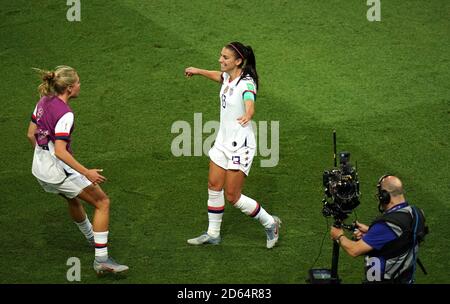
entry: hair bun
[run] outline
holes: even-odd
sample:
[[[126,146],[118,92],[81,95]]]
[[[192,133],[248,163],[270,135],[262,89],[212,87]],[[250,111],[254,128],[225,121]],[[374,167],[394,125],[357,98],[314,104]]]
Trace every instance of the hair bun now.
[[[55,77],[55,72],[48,72],[44,74],[43,80],[46,81],[52,81]]]

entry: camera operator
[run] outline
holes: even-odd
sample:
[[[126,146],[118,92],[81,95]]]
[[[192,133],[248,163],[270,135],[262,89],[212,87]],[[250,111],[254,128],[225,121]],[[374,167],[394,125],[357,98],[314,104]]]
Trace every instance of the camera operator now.
[[[377,186],[378,191],[377,196],[379,203],[379,209],[382,215],[375,219],[370,226],[356,222],[356,229],[354,233],[354,240],[347,238],[342,229],[332,226],[330,232],[331,236],[350,256],[355,257],[366,254],[365,277],[364,283],[413,283],[419,243],[427,232],[423,211],[411,205],[405,200],[403,186],[399,178],[389,175],[384,175],[379,180]]]

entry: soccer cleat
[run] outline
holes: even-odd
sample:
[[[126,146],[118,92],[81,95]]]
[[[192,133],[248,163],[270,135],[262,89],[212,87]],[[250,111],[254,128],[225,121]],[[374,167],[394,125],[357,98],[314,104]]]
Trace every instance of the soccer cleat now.
[[[275,222],[270,228],[266,228],[265,230],[267,235],[267,240],[266,247],[269,249],[274,247],[277,242],[279,238],[279,229],[281,225],[282,222],[281,221],[277,216],[273,216]]]
[[[129,268],[128,266],[119,264],[116,262],[110,257],[108,257],[104,262],[100,262],[95,259],[93,265],[93,267],[97,274],[102,274],[107,272],[114,273],[121,273],[128,270]]]
[[[192,245],[196,245],[209,244],[217,245],[219,244],[221,240],[220,236],[216,237],[215,238],[206,233],[204,233],[198,237],[190,239],[187,240],[188,243]]]

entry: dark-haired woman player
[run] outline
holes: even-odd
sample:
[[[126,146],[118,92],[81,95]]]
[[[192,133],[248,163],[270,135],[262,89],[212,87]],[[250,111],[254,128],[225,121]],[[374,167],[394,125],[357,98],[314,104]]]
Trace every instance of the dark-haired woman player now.
[[[256,91],[258,87],[258,76],[256,70],[256,62],[254,52],[250,46],[245,46],[239,42],[232,42],[222,48],[219,60],[220,66],[220,71],[212,71],[190,67],[185,69],[185,76],[201,75],[222,84],[219,96],[220,106],[220,128],[214,145],[209,152],[210,159],[208,183],[208,214],[209,224],[207,232],[193,239],[189,239],[188,243],[193,245],[210,244],[219,244],[221,240],[220,229],[225,204],[224,197],[224,188],[227,201],[244,213],[258,220],[264,226],[267,236],[266,248],[273,248],[278,241],[279,235],[280,219],[267,213],[257,201],[241,193],[244,184],[245,178],[249,173],[256,150],[256,142],[254,132],[250,123],[255,111],[254,103],[256,98]]]

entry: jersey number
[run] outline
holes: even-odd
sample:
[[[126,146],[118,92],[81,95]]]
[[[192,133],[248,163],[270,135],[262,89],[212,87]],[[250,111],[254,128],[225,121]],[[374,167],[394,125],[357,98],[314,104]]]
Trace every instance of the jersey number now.
[[[224,108],[225,110],[226,106],[226,95],[224,94],[222,94],[222,103],[221,101],[222,108]]]

